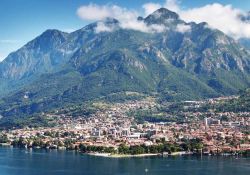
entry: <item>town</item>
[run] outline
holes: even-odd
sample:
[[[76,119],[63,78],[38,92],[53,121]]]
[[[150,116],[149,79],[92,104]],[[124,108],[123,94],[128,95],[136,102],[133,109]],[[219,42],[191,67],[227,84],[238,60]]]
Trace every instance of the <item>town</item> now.
[[[121,103],[107,104],[99,102],[94,104],[96,111],[88,116],[70,116],[57,111],[53,113],[42,114],[56,123],[53,127],[43,127],[33,128],[27,127],[19,129],[3,130],[0,135],[0,141],[2,146],[13,146],[31,148],[62,149],[79,150],[85,153],[95,154],[116,155],[124,155],[128,154],[135,155],[140,154],[151,155],[162,154],[166,155],[199,154],[215,155],[222,154],[231,154],[248,153],[250,150],[250,113],[246,112],[241,112],[237,113],[231,112],[216,112],[212,111],[200,112],[191,112],[186,109],[192,109],[201,107],[202,105],[218,103],[221,99],[212,99],[205,101],[187,101],[183,107],[184,111],[179,111],[181,117],[180,122],[167,121],[152,122],[148,121],[138,122],[136,117],[129,115],[132,111],[154,109],[160,105],[152,98],[144,98],[146,99],[128,101]],[[164,113],[165,118],[172,114]]]

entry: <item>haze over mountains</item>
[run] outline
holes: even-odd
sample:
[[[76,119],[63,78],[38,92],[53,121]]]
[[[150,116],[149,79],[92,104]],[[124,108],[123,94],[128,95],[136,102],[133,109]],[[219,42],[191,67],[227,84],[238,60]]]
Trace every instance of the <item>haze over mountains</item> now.
[[[129,91],[158,96],[165,100],[191,100],[237,94],[238,90],[248,88],[250,84],[250,52],[236,41],[219,30],[209,28],[207,23],[187,23],[179,18],[179,15],[162,7],[145,18],[139,16],[137,20],[145,27],[145,31],[141,31],[123,28],[118,20],[109,18],[105,20],[90,24],[83,28],[71,33],[66,33],[56,30],[48,30],[15,52],[10,54],[0,65],[1,96],[0,107],[0,113],[3,117],[24,116],[69,105],[81,103],[85,101]]]

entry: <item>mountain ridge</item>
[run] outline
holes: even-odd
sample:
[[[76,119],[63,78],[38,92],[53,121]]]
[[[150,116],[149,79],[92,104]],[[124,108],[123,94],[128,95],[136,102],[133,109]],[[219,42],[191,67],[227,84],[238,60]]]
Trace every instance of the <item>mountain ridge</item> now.
[[[154,25],[165,26],[165,30],[160,32],[145,32],[119,27],[119,21],[114,19],[107,19],[101,22],[112,26],[116,26],[115,30],[98,32],[96,28],[100,21],[88,25],[72,33],[64,33],[57,30],[48,30],[27,45],[31,48],[25,46],[8,57],[0,65],[0,74],[3,79],[10,79],[21,84],[8,95],[4,95],[0,102],[0,114],[6,117],[25,116],[70,105],[72,105],[122,92],[131,91],[157,96],[162,100],[189,100],[214,97],[233,94],[250,86],[250,55],[248,51],[231,38],[220,31],[215,29],[210,29],[206,23],[187,23],[181,20],[177,14],[166,9],[159,9],[145,18],[138,19],[149,26]]]

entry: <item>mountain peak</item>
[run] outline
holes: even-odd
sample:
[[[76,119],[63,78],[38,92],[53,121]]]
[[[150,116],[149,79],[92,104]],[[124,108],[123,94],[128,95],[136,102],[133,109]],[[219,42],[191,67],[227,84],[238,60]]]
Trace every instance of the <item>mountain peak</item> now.
[[[157,10],[150,15],[154,16],[155,18],[159,18],[174,19],[179,19],[179,15],[176,13],[165,8],[161,8]]]
[[[55,45],[58,45],[62,43],[66,40],[66,38],[68,35],[68,33],[65,33],[58,30],[52,29],[48,29],[39,36],[30,42],[25,45],[26,47],[30,49],[33,48],[39,48],[44,51],[48,51],[53,48],[54,48]]]
[[[106,18],[102,21],[106,24],[116,24],[120,22],[117,20],[118,19],[107,17],[109,18]]]
[[[93,23],[91,23],[88,25],[72,33],[78,33],[80,31],[84,31],[84,32],[88,31],[91,32],[95,31],[95,30],[98,25],[99,24],[101,23],[108,27],[115,26],[120,23],[119,22],[117,19],[109,17],[108,17],[106,18],[105,18],[102,20],[97,21]]]
[[[174,21],[179,20],[179,15],[176,13],[165,8],[161,8],[157,10],[145,18],[145,22],[149,24],[154,24],[165,23],[165,21],[173,20]]]
[[[59,30],[55,29],[49,29],[45,31],[39,36],[45,37],[43,36],[49,36],[62,35],[66,33]]]

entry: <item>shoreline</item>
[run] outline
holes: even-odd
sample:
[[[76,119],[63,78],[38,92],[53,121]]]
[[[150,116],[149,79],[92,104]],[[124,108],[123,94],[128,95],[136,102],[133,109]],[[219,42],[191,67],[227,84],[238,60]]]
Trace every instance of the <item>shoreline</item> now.
[[[98,157],[113,158],[134,158],[139,157],[137,158],[150,157],[165,157],[192,156],[210,156],[215,157],[213,156],[226,157],[249,157],[249,154],[235,153],[228,153],[224,152],[215,154],[209,154],[205,153],[199,154],[201,153],[187,152],[173,152],[169,154],[170,153],[154,153],[136,154],[135,155],[129,154],[107,153],[89,152],[85,152],[87,153],[82,152],[79,150],[61,149],[54,149],[37,147],[33,147],[27,148],[23,147],[23,148],[12,146],[14,145],[6,144],[0,144],[0,148],[12,148],[30,150],[28,149],[41,150],[48,150],[67,151],[73,151],[86,155]]]
[[[139,154],[135,155],[127,154],[119,154],[103,153],[83,153],[90,156],[100,157],[111,158],[129,158],[142,157],[140,158],[145,157],[150,157],[163,156],[160,154]]]

